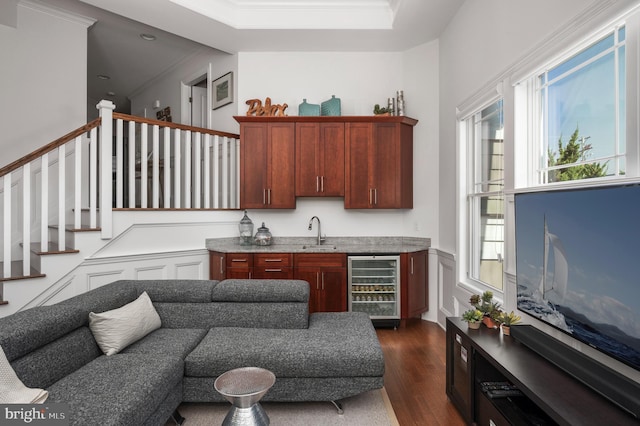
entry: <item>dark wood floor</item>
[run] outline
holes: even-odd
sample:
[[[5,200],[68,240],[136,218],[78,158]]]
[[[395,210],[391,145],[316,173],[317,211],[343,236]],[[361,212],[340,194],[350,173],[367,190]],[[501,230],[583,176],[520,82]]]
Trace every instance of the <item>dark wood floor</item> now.
[[[432,425],[461,426],[465,424],[462,418],[447,397],[445,390],[446,373],[445,342],[445,331],[434,323],[421,320],[408,320],[402,322],[398,329],[388,328],[378,328],[377,333],[382,346],[385,358],[385,388],[394,410],[400,426],[419,425]]]

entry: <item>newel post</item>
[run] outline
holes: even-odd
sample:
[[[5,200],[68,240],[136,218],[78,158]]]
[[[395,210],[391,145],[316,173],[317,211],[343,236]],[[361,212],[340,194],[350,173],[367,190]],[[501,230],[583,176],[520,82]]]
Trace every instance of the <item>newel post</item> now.
[[[99,111],[99,116],[101,120],[99,141],[100,139],[99,160],[99,182],[100,187],[99,191],[100,197],[99,201],[100,215],[101,239],[108,239],[112,238],[113,229],[112,218],[112,166],[113,120],[112,114],[116,106],[110,101],[106,100],[102,100],[95,106]]]

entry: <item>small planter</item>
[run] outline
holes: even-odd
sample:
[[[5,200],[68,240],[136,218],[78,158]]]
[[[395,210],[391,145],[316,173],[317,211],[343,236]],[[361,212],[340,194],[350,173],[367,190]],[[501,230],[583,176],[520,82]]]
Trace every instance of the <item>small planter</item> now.
[[[479,322],[468,322],[468,328],[471,329],[479,329],[481,323]]]
[[[487,316],[484,316],[482,322],[489,328],[495,329],[498,328],[498,327],[496,323],[491,317]]]
[[[504,335],[510,335],[510,326],[504,325],[504,323],[501,327],[502,331]]]

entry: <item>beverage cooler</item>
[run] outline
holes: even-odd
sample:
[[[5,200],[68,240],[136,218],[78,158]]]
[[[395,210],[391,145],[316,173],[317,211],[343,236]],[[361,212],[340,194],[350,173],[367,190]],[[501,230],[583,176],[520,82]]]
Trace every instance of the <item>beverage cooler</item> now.
[[[400,255],[353,255],[348,257],[348,305],[349,311],[365,312],[369,314],[375,326],[389,326],[398,327],[400,320]]]

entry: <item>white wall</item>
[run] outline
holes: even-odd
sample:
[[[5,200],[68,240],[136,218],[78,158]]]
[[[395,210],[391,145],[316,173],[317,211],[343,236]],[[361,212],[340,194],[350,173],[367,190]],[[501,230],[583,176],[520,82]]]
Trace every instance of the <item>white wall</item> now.
[[[86,105],[87,28],[92,24],[91,20],[32,3],[27,2],[18,4],[17,27],[0,25],[0,54],[2,61],[0,68],[0,129],[2,129],[0,167],[5,165],[25,155],[86,123]]]

